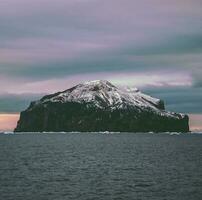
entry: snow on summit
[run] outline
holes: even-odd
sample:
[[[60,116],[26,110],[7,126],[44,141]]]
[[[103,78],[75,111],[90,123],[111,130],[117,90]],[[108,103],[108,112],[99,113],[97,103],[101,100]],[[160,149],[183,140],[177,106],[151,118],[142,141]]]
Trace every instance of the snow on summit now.
[[[147,108],[158,111],[159,109],[164,111],[164,104],[160,99],[154,98],[141,92],[137,88],[129,90],[129,88],[125,89],[119,88],[115,86],[109,82],[105,80],[94,80],[92,81],[84,82],[62,92],[61,92],[43,97],[40,101],[40,103],[53,102],[59,102],[63,103],[67,102],[90,103],[99,108],[108,108],[112,109],[134,107]]]

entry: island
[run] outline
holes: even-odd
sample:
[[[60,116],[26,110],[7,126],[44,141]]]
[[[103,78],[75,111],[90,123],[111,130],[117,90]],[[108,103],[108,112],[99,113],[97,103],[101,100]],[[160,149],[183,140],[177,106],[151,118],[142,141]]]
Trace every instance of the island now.
[[[39,100],[32,102],[27,109],[21,112],[20,118],[14,131],[17,132],[62,132],[60,131],[71,132],[75,131],[84,132],[96,132],[100,131],[123,132],[189,132],[189,120],[188,115],[184,114],[166,111],[165,106],[163,101],[145,94],[135,88],[131,89],[120,88],[105,80],[96,80],[82,83],[75,86],[64,91],[44,96]]]

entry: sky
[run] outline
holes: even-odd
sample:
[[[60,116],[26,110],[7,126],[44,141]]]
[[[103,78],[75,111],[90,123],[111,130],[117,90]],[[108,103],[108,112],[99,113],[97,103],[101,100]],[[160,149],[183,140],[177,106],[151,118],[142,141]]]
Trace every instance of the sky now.
[[[101,79],[108,80],[117,85],[122,86],[137,87],[149,94],[164,99],[168,110],[179,112],[183,112],[197,116],[202,115],[202,13],[202,0],[196,0],[80,0],[0,0],[0,7],[0,113],[7,114],[17,113],[26,108],[30,101],[37,99],[47,93],[51,93],[69,88],[75,84],[88,80]],[[194,121],[202,122],[200,117],[194,117]],[[0,129],[3,124],[0,120]]]

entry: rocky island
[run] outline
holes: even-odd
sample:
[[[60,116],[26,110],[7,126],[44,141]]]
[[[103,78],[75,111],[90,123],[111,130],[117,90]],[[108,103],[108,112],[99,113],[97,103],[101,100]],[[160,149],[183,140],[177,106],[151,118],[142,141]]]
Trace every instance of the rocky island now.
[[[31,103],[29,107],[24,111],[22,111],[17,126],[14,131],[17,132],[33,132],[52,131],[56,132],[63,131],[71,132],[72,131],[91,132],[98,131],[133,132],[147,132],[151,131],[156,132],[165,132],[169,131],[182,132],[189,132],[189,119],[187,115],[183,114],[166,111],[165,110],[164,102],[160,99],[154,98],[141,92],[137,89],[130,90],[119,88],[107,81],[97,80],[83,83],[61,92],[45,96],[39,100]]]

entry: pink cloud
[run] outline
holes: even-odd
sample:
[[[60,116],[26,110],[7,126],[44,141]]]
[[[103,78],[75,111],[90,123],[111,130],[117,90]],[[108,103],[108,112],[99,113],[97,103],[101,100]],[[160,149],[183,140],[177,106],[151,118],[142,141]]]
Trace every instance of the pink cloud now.
[[[71,41],[59,39],[57,40],[42,38],[26,38],[22,39],[17,39],[10,41],[6,43],[7,48],[0,48],[0,64],[6,64],[4,63],[13,64],[17,63],[20,64],[29,64],[42,62],[47,61],[45,62],[50,62],[56,60],[65,60],[74,59],[84,54],[97,51],[101,51],[109,48],[109,44],[103,44],[98,42],[82,41]]]
[[[190,127],[191,131],[202,131],[202,114],[191,114],[189,115],[190,119]]]
[[[12,130],[16,127],[18,119],[19,119],[19,114],[0,114],[0,131],[14,131]]]
[[[5,92],[18,94],[23,93],[51,93],[64,90],[70,87],[85,81],[89,80],[102,79],[110,81],[116,85],[123,86],[133,86],[143,88],[148,86],[153,87],[163,87],[188,86],[192,86],[192,79],[189,74],[174,71],[168,72],[163,71],[159,72],[154,71],[154,72],[137,73],[133,72],[114,72],[92,73],[80,74],[63,77],[59,78],[43,80],[39,81],[33,81],[24,79],[16,79],[10,80],[3,77],[0,81],[0,93]],[[7,84],[1,84],[1,80],[3,83],[7,82]]]

